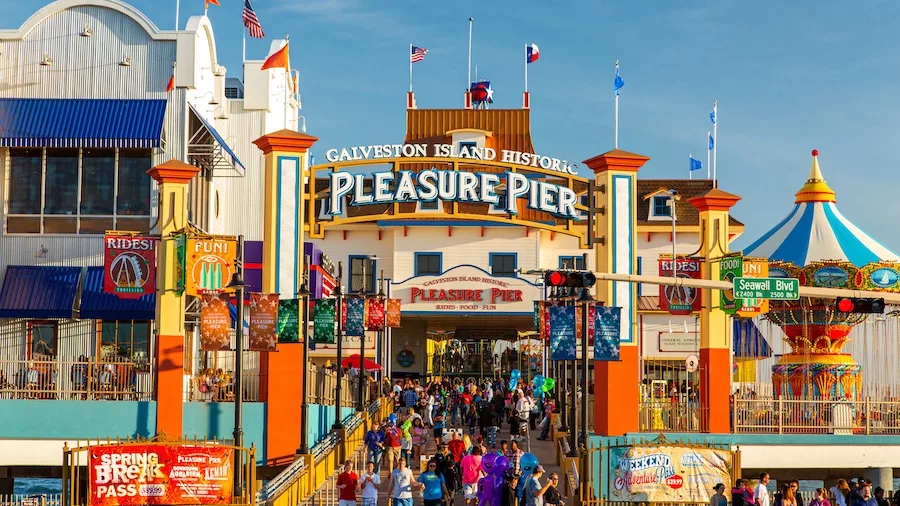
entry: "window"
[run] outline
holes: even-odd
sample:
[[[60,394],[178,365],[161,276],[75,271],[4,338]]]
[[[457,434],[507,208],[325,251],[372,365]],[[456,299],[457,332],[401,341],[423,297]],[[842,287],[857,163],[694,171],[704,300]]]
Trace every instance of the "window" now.
[[[458,147],[458,151],[461,153],[466,152],[473,158],[480,158],[480,154],[477,150],[478,145],[477,142],[471,141],[465,142],[459,142]]]
[[[99,356],[102,362],[130,361],[137,365],[149,365],[149,344],[150,326],[148,321],[102,321],[101,326],[101,334]]]
[[[350,285],[349,289],[352,294],[358,294],[361,288],[365,293],[374,293],[375,280],[376,276],[376,264],[373,258],[366,256],[350,256]]]
[[[415,276],[436,276],[442,273],[442,253],[415,253]]]
[[[442,202],[439,200],[433,200],[431,201],[418,201],[417,207],[417,211],[443,211]]]
[[[580,255],[576,256],[563,256],[559,257],[559,269],[573,269],[578,271],[582,271],[588,268],[584,265],[584,257]]]
[[[57,327],[55,322],[29,322],[28,329],[30,340],[30,359],[35,360],[47,360],[56,357],[57,349]]]
[[[669,205],[669,196],[654,196],[652,201],[653,205],[653,215],[659,217],[667,217],[671,216],[671,209]]]
[[[39,234],[102,234],[107,230],[147,230],[150,225],[150,204],[151,182],[146,172],[152,165],[150,150],[140,149],[13,149],[9,151],[10,183],[6,225],[6,233]]]
[[[489,259],[492,275],[500,277],[516,277],[517,259],[517,255],[514,253],[491,253]]]
[[[506,209],[506,193],[498,194],[499,199],[497,204],[490,204],[488,214],[509,214]]]

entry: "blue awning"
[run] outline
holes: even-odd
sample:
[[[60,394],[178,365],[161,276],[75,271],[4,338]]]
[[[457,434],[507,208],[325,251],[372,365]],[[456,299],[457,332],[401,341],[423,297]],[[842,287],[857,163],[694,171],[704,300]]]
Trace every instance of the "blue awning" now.
[[[143,296],[137,299],[123,299],[104,291],[103,280],[104,274],[103,267],[93,266],[87,268],[82,291],[79,318],[84,319],[113,320],[153,320],[155,316],[155,294]]]
[[[133,99],[57,99],[1,98],[0,103],[0,147],[101,148],[156,148],[160,146],[166,104],[166,100]]]
[[[218,146],[218,152],[215,160],[212,161],[214,168],[220,168],[223,162],[243,175],[245,168],[236,155],[222,136],[215,128],[212,124],[207,121],[197,110],[192,104],[188,104],[195,117],[199,120]],[[189,142],[189,155],[195,149],[193,137]]]
[[[745,319],[733,318],[733,349],[735,358],[766,358],[772,356],[772,350],[768,342],[751,319]]]
[[[73,306],[82,270],[80,267],[40,266],[8,266],[0,294],[0,318],[72,318]]]

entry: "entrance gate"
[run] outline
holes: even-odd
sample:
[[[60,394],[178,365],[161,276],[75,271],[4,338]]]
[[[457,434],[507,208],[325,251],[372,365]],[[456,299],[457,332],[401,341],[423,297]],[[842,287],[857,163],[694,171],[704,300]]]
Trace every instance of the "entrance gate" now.
[[[66,444],[63,451],[62,482],[62,506],[111,506],[212,504],[219,505],[244,505],[253,504],[257,489],[255,448],[237,447],[213,441],[187,440],[169,440],[164,435],[149,439],[122,440],[91,443],[71,448]]]

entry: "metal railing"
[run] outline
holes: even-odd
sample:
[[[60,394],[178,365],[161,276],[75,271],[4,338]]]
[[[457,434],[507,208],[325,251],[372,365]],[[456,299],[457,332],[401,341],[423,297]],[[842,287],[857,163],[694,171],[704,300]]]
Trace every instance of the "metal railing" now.
[[[216,371],[207,371],[191,377],[185,384],[185,399],[190,401],[205,402],[231,402],[235,401],[234,379],[230,371],[226,372]],[[250,402],[260,401],[260,376],[258,370],[244,371],[242,375],[242,382],[243,400]]]
[[[705,409],[699,401],[683,402],[674,402],[668,399],[642,400],[639,407],[640,432],[660,432],[664,431],[681,432],[701,432],[705,424]]]
[[[308,402],[313,404],[328,405],[335,405],[335,395],[337,388],[337,375],[335,371],[321,366],[311,366],[307,376],[309,381],[308,396]],[[341,397],[342,405],[347,407],[356,405],[357,393],[357,383],[345,374],[341,379]]]
[[[0,360],[0,399],[43,399],[66,400],[117,400],[144,401],[152,399],[153,383],[150,365],[123,361],[111,361],[91,360],[83,361],[58,359],[53,361],[43,360]]]
[[[62,502],[62,494],[36,494],[32,495],[18,494],[0,495],[0,506],[61,506]]]
[[[735,398],[733,404],[733,414],[732,425],[735,433],[821,434],[871,434],[900,435],[900,400],[879,400],[870,398],[853,400],[843,399],[818,400],[782,397],[778,399],[751,399]]]

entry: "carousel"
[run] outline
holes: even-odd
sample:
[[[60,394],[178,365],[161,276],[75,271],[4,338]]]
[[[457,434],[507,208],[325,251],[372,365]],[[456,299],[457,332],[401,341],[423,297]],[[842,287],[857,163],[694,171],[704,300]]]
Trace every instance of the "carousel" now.
[[[836,195],[826,182],[818,165],[818,151],[814,150],[811,172],[804,185],[796,194],[795,205],[788,216],[744,251],[744,255],[769,258],[769,276],[798,278],[803,286],[881,291],[894,293],[900,291],[900,258],[852,223],[836,207]],[[771,301],[766,319],[781,328],[788,348],[772,367],[773,395],[799,399],[857,399],[863,395],[864,371],[851,354],[844,349],[853,328],[867,320],[870,315],[836,311],[834,300],[803,297],[795,301]]]

